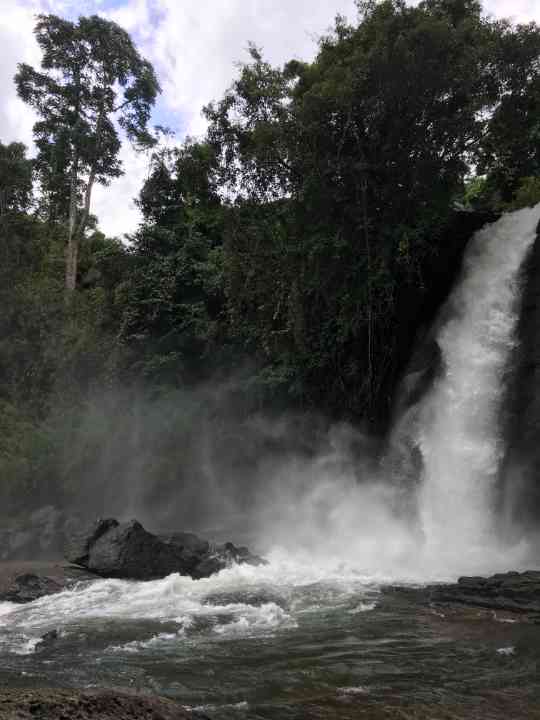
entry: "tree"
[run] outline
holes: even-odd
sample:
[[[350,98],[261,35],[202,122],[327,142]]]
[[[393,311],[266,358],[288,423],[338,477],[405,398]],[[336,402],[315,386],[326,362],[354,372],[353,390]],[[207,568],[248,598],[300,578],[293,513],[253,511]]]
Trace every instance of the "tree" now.
[[[28,209],[31,200],[32,190],[32,162],[26,158],[26,148],[24,144],[15,142],[5,145],[0,140],[0,216],[10,212],[22,212]]]
[[[500,100],[489,120],[486,133],[482,143],[478,170],[487,174],[485,195],[491,195],[493,204],[502,203],[503,207],[511,204],[525,178],[540,178],[540,27],[534,23],[512,27],[502,21],[496,48],[496,70],[501,89]]]
[[[36,167],[49,203],[49,216],[67,221],[67,237],[65,285],[69,292],[76,287],[79,246],[89,219],[92,193],[96,182],[105,185],[123,172],[119,156],[121,146],[120,129],[138,150],[152,147],[155,141],[148,129],[151,110],[160,88],[151,64],[141,57],[127,33],[115,23],[97,16],[83,17],[76,23],[51,15],[39,15],[35,33],[43,54],[41,72],[26,64],[20,64],[15,79],[18,95],[38,112],[40,119],[34,126],[34,136],[38,150]]]
[[[480,6],[475,0],[427,0],[414,8],[399,0],[359,2],[359,23],[351,26],[338,17],[334,32],[321,40],[319,54],[312,63],[289,62],[281,69],[271,67],[253,47],[250,60],[221,102],[205,109],[210,123],[208,138],[218,159],[219,177],[236,206],[238,222],[226,247],[231,311],[249,342],[255,342],[273,378],[289,384],[289,392],[305,403],[334,412],[373,417],[392,392],[399,288],[409,283],[421,293],[423,264],[442,238],[455,194],[461,189],[469,164],[486,131],[487,119],[500,98],[494,39],[499,28],[481,17]]]
[[[132,240],[130,251],[133,262],[132,271],[124,286],[126,300],[121,336],[132,352],[131,372],[157,384],[189,384],[201,379],[216,367],[219,353],[225,344],[220,336],[224,301],[222,283],[222,244],[225,210],[217,194],[212,177],[215,164],[213,152],[207,144],[194,142],[188,139],[180,149],[155,153],[150,174],[141,191],[139,202],[144,221]]]

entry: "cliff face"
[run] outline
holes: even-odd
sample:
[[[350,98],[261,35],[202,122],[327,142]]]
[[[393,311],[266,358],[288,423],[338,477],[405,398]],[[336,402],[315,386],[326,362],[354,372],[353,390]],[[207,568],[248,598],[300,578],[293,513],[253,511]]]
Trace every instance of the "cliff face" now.
[[[503,417],[503,430],[507,443],[507,447],[501,475],[502,499],[511,519],[527,525],[537,524],[540,513],[540,224],[536,240],[530,251],[522,270],[523,287],[517,337],[518,341],[509,375],[507,394]]]

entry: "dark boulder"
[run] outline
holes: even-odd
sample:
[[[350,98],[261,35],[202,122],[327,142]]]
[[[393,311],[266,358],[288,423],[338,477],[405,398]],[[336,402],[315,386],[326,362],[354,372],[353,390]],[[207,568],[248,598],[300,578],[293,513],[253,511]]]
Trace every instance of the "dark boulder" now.
[[[91,546],[94,545],[99,538],[111,529],[118,526],[118,521],[112,518],[102,519],[98,519],[89,525],[80,522],[80,518],[73,518],[66,524],[67,528],[66,539],[64,550],[64,555],[67,560],[72,563],[87,566],[89,559],[89,551]]]
[[[0,600],[9,602],[20,603],[30,602],[43,596],[52,594],[61,591],[63,588],[59,583],[51,578],[44,576],[39,576],[32,573],[26,573],[16,577],[8,588],[4,590],[0,593]]]
[[[200,564],[202,559],[206,559],[210,556],[211,550],[209,542],[200,538],[196,535],[192,533],[179,532],[166,535],[158,535],[157,537],[164,543],[174,548],[174,552],[179,554],[184,569],[182,574],[188,574],[197,577],[206,577],[222,569],[222,564],[216,569],[211,569],[209,565],[206,572],[201,575],[196,572],[196,568]]]
[[[227,564],[235,563],[240,564],[248,564],[254,566],[267,565],[267,561],[251,553],[247,547],[243,546],[237,547],[231,542],[228,542],[216,548],[218,556],[223,558]]]
[[[90,582],[98,578],[79,568],[48,562],[36,561],[34,562],[9,562],[0,564],[0,601],[23,603],[31,602],[41,597],[69,589],[81,582]]]
[[[87,567],[91,571],[102,576],[144,580],[160,578],[175,572],[188,575],[193,568],[193,559],[191,553],[186,557],[183,547],[170,542],[164,542],[154,535],[148,532],[135,519],[112,527],[90,544]]]
[[[216,555],[209,555],[205,557],[195,566],[190,574],[195,579],[199,579],[208,577],[219,572],[227,567],[227,565],[222,558]]]
[[[142,580],[162,578],[172,573],[188,575],[196,579],[207,577],[235,563],[245,563],[253,565],[265,564],[264,560],[254,555],[245,547],[238,548],[231,543],[215,546],[191,533],[170,533],[166,535],[156,535],[149,532],[136,520],[120,524],[114,519],[99,521],[76,533],[67,543],[66,558],[100,576]]]

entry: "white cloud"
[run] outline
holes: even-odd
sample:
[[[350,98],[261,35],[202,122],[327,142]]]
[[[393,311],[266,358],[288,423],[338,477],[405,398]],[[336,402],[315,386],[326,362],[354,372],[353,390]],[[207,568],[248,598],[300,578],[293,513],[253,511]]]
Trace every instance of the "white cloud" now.
[[[101,229],[111,236],[120,236],[125,233],[133,232],[137,228],[140,218],[140,214],[134,200],[138,195],[147,173],[148,165],[148,154],[136,153],[129,144],[125,143],[122,147],[120,154],[125,173],[122,177],[115,180],[108,186],[96,186],[93,195],[92,212],[98,216]]]
[[[265,57],[272,63],[280,64],[292,57],[310,59],[316,51],[315,39],[332,25],[337,12],[354,19],[356,12],[354,0],[330,0],[318,3],[311,0],[192,0],[117,0],[118,9],[110,10],[111,0],[0,0],[0,79],[3,95],[0,107],[0,139],[7,141],[18,139],[30,143],[33,114],[16,96],[12,81],[17,62],[26,61],[36,65],[40,53],[32,36],[33,14],[39,11],[81,13],[102,12],[117,21],[133,35],[142,53],[154,63],[164,90],[160,103],[166,117],[164,123],[179,126],[184,133],[199,134],[205,129],[200,110],[203,105],[221,96],[236,74],[235,64],[247,58],[245,51],[250,40],[263,48]],[[93,211],[99,216],[102,229],[111,234],[134,230],[138,221],[138,212],[133,203],[144,179],[147,166],[145,157],[136,155],[129,146],[124,146],[121,154],[127,174],[107,188],[96,188]],[[485,11],[497,17],[508,16],[519,22],[540,19],[540,4],[538,0],[488,0],[484,3]]]
[[[17,63],[22,62],[33,64],[39,64],[40,58],[40,50],[33,36],[34,12],[32,8],[20,6],[16,4],[9,4],[7,8],[2,8],[0,14],[0,87],[2,87],[2,101],[0,105],[0,140],[9,142],[15,140],[20,141],[32,146],[32,128],[35,118],[33,111],[18,98],[13,83],[13,77],[17,70]]]
[[[336,13],[345,14],[352,18],[356,15],[355,0],[335,0],[320,4],[307,0],[269,3],[265,0],[200,0],[196,3],[186,0],[134,0],[129,5],[108,14],[135,35],[142,52],[152,60],[158,72],[163,88],[163,95],[170,110],[182,115],[185,132],[198,135],[205,128],[201,113],[202,106],[221,96],[236,74],[236,64],[246,59],[248,43],[252,42],[263,48],[264,55],[271,63],[280,64],[292,57],[307,59],[313,57],[316,47],[316,38],[331,27]]]

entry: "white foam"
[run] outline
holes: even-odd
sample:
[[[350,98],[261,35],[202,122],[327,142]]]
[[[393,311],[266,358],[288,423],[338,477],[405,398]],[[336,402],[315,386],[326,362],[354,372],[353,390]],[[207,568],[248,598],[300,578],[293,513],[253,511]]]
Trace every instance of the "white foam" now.
[[[357,614],[367,612],[374,610],[378,606],[376,601],[371,602],[361,602],[354,608],[349,611],[350,614]]]
[[[0,602],[0,626],[2,622],[2,617],[10,614],[14,610],[18,607],[18,604],[9,602]]]
[[[285,560],[278,551],[268,566],[235,565],[207,579],[197,580],[175,574],[161,580],[142,582],[115,580],[99,580],[87,586],[81,586],[39,599],[26,605],[19,605],[3,616],[6,627],[13,633],[31,632],[40,635],[49,630],[100,619],[128,621],[149,620],[178,623],[180,631],[158,633],[146,640],[138,640],[109,648],[111,652],[142,652],[163,645],[185,642],[188,631],[209,633],[217,638],[248,637],[296,628],[298,615],[307,609],[350,605],[353,597],[357,608],[370,609],[376,586],[358,580],[358,575],[343,570],[327,573],[313,564],[295,563],[290,557]]]
[[[506,647],[502,647],[498,649],[497,648],[497,653],[504,656],[509,656],[515,654],[515,647],[513,646],[510,646]]]

